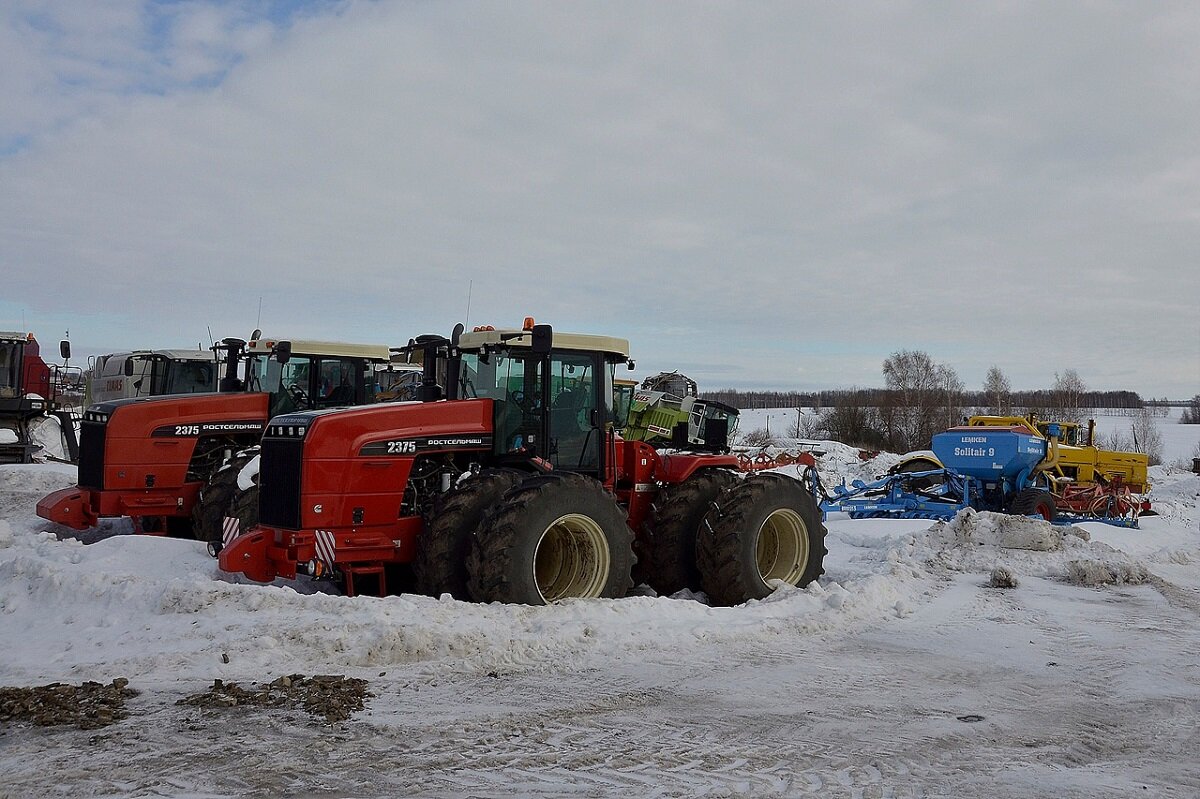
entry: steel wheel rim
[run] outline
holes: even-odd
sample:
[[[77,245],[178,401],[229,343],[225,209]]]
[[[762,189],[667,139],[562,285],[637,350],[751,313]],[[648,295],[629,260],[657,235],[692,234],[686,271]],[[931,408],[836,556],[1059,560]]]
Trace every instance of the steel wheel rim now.
[[[540,538],[534,554],[534,573],[536,586],[541,597],[546,603],[568,598],[593,598],[601,596],[611,568],[611,557],[604,531],[593,518],[580,514],[565,514],[548,525]]]
[[[796,586],[806,569],[809,559],[809,551],[807,527],[801,516],[791,508],[780,508],[769,514],[760,527],[756,544],[756,560],[760,576],[764,583],[777,579]]]

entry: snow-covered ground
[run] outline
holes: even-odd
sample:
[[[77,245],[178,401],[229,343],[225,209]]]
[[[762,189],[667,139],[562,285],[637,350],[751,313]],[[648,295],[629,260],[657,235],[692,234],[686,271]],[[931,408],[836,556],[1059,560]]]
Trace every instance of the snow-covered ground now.
[[[766,600],[734,608],[710,608],[694,597],[575,601],[545,608],[471,604],[406,595],[384,599],[328,595],[307,584],[261,586],[230,580],[196,542],[121,534],[69,537],[35,517],[34,504],[46,492],[75,483],[72,466],[0,466],[0,686],[126,678],[141,694],[129,702],[130,718],[98,730],[0,725],[0,796],[480,796],[1187,797],[1200,796],[1200,476],[1164,467],[1151,471],[1159,516],[1145,517],[1137,531],[1090,523],[1065,534],[1036,521],[979,514],[932,526],[926,521],[829,519],[825,578],[806,590],[782,589]],[[175,702],[220,680],[261,683],[290,674],[343,674],[368,680],[372,699],[349,722],[330,724],[296,710],[180,707]],[[887,467],[832,446],[823,467],[830,477]],[[988,577],[999,566],[1017,576],[1016,589],[992,588]],[[1079,584],[1099,574],[1132,581],[1111,585]]]

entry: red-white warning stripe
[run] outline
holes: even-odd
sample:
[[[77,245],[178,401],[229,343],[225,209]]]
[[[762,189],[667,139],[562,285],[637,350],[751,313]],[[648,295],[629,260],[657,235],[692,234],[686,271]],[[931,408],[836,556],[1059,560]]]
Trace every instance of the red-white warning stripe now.
[[[222,539],[223,545],[228,546],[230,542],[240,534],[240,520],[236,517],[228,516],[224,517],[223,526]]]
[[[318,558],[331,566],[335,563],[336,547],[336,543],[334,533],[328,530],[315,530],[315,546]]]

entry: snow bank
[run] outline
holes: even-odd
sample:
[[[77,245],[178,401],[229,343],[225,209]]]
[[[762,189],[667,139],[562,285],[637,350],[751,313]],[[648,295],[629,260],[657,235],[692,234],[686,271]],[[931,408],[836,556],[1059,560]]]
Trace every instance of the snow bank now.
[[[1035,519],[966,511],[945,524],[908,520],[829,520],[827,576],[803,590],[781,585],[770,597],[735,608],[712,608],[692,595],[564,602],[551,607],[480,605],[411,595],[349,598],[330,594],[328,584],[302,580],[263,586],[221,572],[199,542],[118,534],[87,545],[64,529],[53,530],[33,514],[33,505],[45,493],[74,483],[74,469],[57,464],[0,467],[0,635],[9,644],[0,674],[6,684],[137,676],[140,683],[261,679],[264,674],[350,672],[369,678],[397,663],[428,674],[557,671],[591,667],[604,658],[636,658],[651,653],[725,644],[765,642],[782,634],[840,635],[913,613],[961,573],[986,577],[1001,568],[1013,579],[1042,578],[1085,585],[1136,580],[1149,572],[1143,562],[1075,527],[1062,530]],[[1199,562],[1197,535],[1181,536],[1178,524],[1163,520],[1160,561]],[[840,481],[846,469],[879,469],[884,461],[860,462],[856,450],[831,447],[830,476]],[[1195,514],[1196,501],[1182,476],[1163,481],[1166,493],[1177,498],[1180,519]],[[1138,542],[1139,531],[1109,529],[1105,533]]]
[[[735,608],[712,608],[692,598],[633,597],[619,600],[568,601],[551,607],[481,605],[417,596],[347,598],[323,593],[327,585],[304,580],[271,586],[247,584],[222,573],[199,542],[121,534],[89,545],[37,529],[36,524],[5,521],[0,529],[0,634],[13,645],[0,671],[5,682],[93,679],[110,675],[139,676],[140,682],[258,678],[265,673],[326,672],[333,665],[368,676],[393,664],[424,664],[431,672],[518,672],[582,667],[594,658],[732,641],[766,640],[786,632],[837,632],[901,614],[927,586],[881,551],[878,573],[847,587],[833,582],[801,590],[785,586],[766,599]]]
[[[924,541],[930,567],[987,574],[1000,567],[1012,574],[1071,581],[1078,584],[1093,585],[1108,582],[1136,582],[1131,576],[1148,573],[1146,566],[1126,553],[1099,541],[1092,541],[1089,531],[1073,526],[1061,528],[1039,519],[965,509],[948,522],[938,522],[925,534]],[[1102,574],[1126,575],[1126,579],[1076,579],[1081,575],[1095,576]]]

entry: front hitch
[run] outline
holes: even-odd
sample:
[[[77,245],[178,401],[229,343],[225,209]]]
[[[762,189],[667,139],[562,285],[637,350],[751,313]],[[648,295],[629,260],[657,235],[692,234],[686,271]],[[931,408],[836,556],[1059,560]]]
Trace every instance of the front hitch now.
[[[90,501],[90,491],[76,487],[58,490],[43,498],[37,503],[36,510],[38,516],[76,530],[83,530],[98,525],[99,518],[93,510]]]
[[[279,575],[274,563],[268,558],[268,548],[274,541],[273,533],[254,528],[249,532],[234,539],[221,549],[218,555],[218,562],[221,569],[227,572],[244,574],[248,578],[256,582],[269,583]]]

